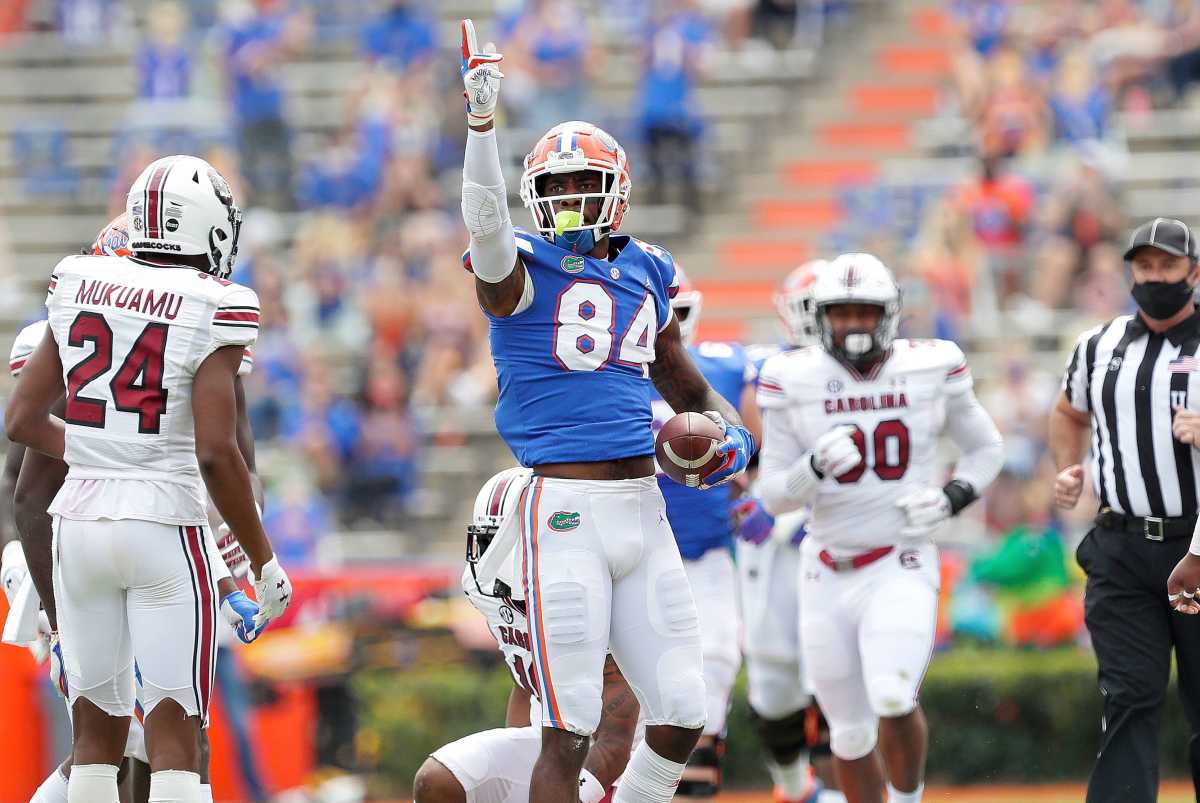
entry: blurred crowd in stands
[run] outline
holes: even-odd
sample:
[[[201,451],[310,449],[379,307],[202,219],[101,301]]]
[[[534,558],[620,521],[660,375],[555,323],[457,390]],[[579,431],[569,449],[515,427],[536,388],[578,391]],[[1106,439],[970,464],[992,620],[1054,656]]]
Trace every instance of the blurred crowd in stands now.
[[[123,191],[147,161],[169,152],[195,152],[211,160],[229,179],[247,215],[234,279],[256,288],[263,306],[262,328],[247,394],[264,472],[274,483],[267,524],[291,566],[310,558],[318,535],[333,527],[370,528],[401,524],[407,512],[429,501],[420,486],[417,453],[442,409],[488,402],[496,391],[484,324],[460,261],[464,238],[457,208],[464,124],[454,48],[458,26],[429,0],[154,0],[138,25],[131,3],[114,0],[23,0],[26,27],[55,30],[74,43],[112,42],[132,48],[137,98],[122,122],[112,158],[108,213],[123,209]],[[505,55],[504,142],[515,169],[537,133],[564,119],[588,118],[607,126],[646,166],[638,175],[640,199],[661,195],[669,178],[678,177],[683,197],[698,206],[697,175],[690,167],[704,132],[703,111],[693,99],[694,86],[712,48],[745,54],[745,59],[804,37],[806,47],[825,16],[849,13],[845,0],[614,0],[603,8],[566,0],[497,0],[497,16],[480,29]],[[27,132],[29,193],[68,194],[80,184],[64,153],[66,134],[38,129]],[[614,108],[596,99],[612,42],[643,64],[632,107]]]
[[[1017,309],[1035,326],[1048,324],[1047,310],[1068,309],[1088,318],[1106,318],[1129,305],[1119,243],[1127,224],[1119,189],[1128,161],[1121,130],[1154,110],[1182,103],[1189,85],[1200,78],[1200,5],[1190,0],[1062,0],[1052,3],[1021,4],[999,0],[955,0],[949,3],[955,44],[952,81],[943,98],[941,117],[958,123],[928,145],[935,155],[969,156],[975,163],[970,176],[948,191],[935,191],[909,232],[913,272],[929,283],[945,317],[941,323],[949,333],[960,333],[975,312],[989,319],[997,309]]]
[[[263,304],[263,326],[248,396],[265,472],[274,481],[268,523],[292,563],[311,557],[317,536],[331,528],[390,527],[430,500],[419,478],[421,444],[457,442],[443,410],[485,405],[496,391],[484,323],[459,263],[464,237],[456,208],[464,128],[453,50],[457,23],[430,0],[156,0],[140,26],[118,0],[25,0],[25,26],[55,29],[72,42],[117,41],[132,48],[137,94],[113,147],[109,212],[123,206],[122,190],[147,161],[166,152],[198,152],[219,165],[248,211],[235,279],[255,287]],[[1181,104],[1200,75],[1200,2],[1191,0],[1061,0],[1028,4],[1000,0],[947,0],[938,37],[949,42],[952,68],[939,91],[937,114],[919,125],[918,155],[946,161],[919,165],[910,176],[847,186],[839,192],[845,220],[814,246],[825,254],[852,249],[876,251],[896,269],[904,286],[908,333],[1001,344],[980,388],[1006,433],[1010,461],[988,507],[991,532],[1011,532],[1010,510],[1027,510],[1020,525],[1059,529],[1035,490],[1046,478],[1044,416],[1058,383],[1043,357],[1078,320],[1107,318],[1129,306],[1120,242],[1128,222],[1119,187],[1127,161],[1120,129],[1154,110]],[[504,54],[503,143],[514,178],[525,150],[539,132],[562,119],[591,118],[618,136],[636,164],[637,204],[676,199],[701,212],[706,118],[696,87],[719,57],[743,70],[769,69],[776,49],[819,47],[824,26],[852,13],[850,0],[609,0],[602,6],[563,0],[496,0],[497,14],[480,31]],[[38,181],[29,191],[67,192],[78,180],[48,134],[34,131],[23,162]],[[1033,339],[999,338],[1011,315]],[[616,104],[622,81],[635,83]]]

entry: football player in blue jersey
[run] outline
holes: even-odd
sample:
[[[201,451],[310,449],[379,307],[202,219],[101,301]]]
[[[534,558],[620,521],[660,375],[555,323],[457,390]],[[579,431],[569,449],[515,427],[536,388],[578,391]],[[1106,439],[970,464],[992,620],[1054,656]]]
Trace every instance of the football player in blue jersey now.
[[[736,502],[734,510],[738,538],[735,549],[741,610],[745,622],[742,644],[747,673],[748,698],[756,730],[767,755],[767,765],[774,784],[774,798],[777,803],[842,803],[846,800],[837,790],[832,770],[827,727],[808,685],[800,658],[799,621],[799,545],[806,533],[807,509],[785,514],[776,519],[766,512],[757,497],[749,495]],[[782,343],[746,347],[756,376],[764,361],[778,353],[815,344],[818,334],[812,290],[818,274],[829,262],[819,259],[804,263],[787,275],[774,299],[785,332]]]
[[[699,614],[708,715],[700,741],[690,757],[677,793],[680,798],[714,797],[720,789],[720,760],[724,750],[725,722],[730,696],[741,662],[739,643],[741,625],[737,604],[736,573],[732,556],[734,495],[728,487],[701,490],[685,487],[660,472],[657,479],[667,507],[667,516],[680,551]],[[675,266],[681,289],[671,303],[687,350],[705,378],[741,414],[743,422],[757,439],[760,421],[754,398],[756,373],[742,345],[723,342],[693,343],[703,301],[702,294],[690,286],[680,266]],[[676,413],[664,399],[656,398],[653,403],[654,428],[656,432]]]
[[[650,395],[654,388],[675,410],[707,413],[724,429],[723,464],[702,479],[710,487],[726,482],[744,470],[756,445],[734,408],[708,384],[687,353],[669,301],[679,287],[670,253],[617,232],[627,208],[631,182],[625,153],[612,136],[592,124],[575,121],[560,124],[538,139],[525,161],[519,192],[535,223],[533,232],[513,229],[494,128],[502,56],[477,45],[472,23],[462,22],[462,70],[469,128],[464,160],[462,212],[471,239],[466,264],[473,271],[478,300],[489,322],[491,350],[498,374],[497,428],[522,465],[534,470],[520,504],[528,627],[543,711],[542,749],[531,779],[530,803],[577,802],[579,772],[600,716],[604,657],[610,651],[638,698],[646,725],[645,741],[633,752],[614,803],[669,802],[707,718],[698,614],[655,477]]]

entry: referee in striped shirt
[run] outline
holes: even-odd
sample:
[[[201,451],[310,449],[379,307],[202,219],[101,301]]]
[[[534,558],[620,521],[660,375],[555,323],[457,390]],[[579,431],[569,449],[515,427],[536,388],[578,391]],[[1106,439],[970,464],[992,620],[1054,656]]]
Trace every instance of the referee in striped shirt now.
[[[1095,524],[1078,547],[1076,559],[1087,574],[1084,617],[1097,655],[1099,684],[1104,703],[1101,745],[1089,783],[1087,803],[1153,803],[1157,798],[1159,728],[1174,646],[1179,668],[1180,693],[1192,734],[1188,747],[1194,784],[1200,794],[1200,619],[1174,612],[1167,596],[1168,575],[1187,552],[1196,522],[1200,489],[1200,453],[1192,446],[1200,405],[1200,367],[1200,316],[1192,296],[1200,279],[1194,235],[1182,221],[1158,217],[1134,230],[1124,257],[1131,271],[1137,312],[1084,332],[1074,346],[1056,407],[1050,415],[1049,442],[1056,463],[1055,502],[1062,508],[1075,507],[1084,483],[1083,453],[1090,439],[1089,471],[1100,505]]]

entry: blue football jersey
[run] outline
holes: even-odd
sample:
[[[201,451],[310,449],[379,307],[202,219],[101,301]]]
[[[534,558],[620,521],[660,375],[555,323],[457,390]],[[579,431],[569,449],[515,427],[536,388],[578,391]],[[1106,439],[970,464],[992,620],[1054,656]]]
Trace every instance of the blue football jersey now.
[[[667,514],[682,557],[689,560],[697,559],[713,548],[731,548],[733,531],[731,490],[727,485],[705,490],[689,488],[671,479],[660,471],[657,478],[662,493],[666,501]],[[740,403],[745,386],[756,381],[756,372],[743,347],[735,344],[715,342],[705,342],[688,348],[692,358],[711,386],[740,411]],[[655,435],[674,414],[670,406],[655,393],[653,426]]]
[[[489,315],[491,348],[500,390],[494,418],[500,434],[523,467],[552,463],[601,461],[654,454],[650,407],[652,388],[648,366],[654,361],[656,336],[671,320],[670,298],[679,291],[673,260],[667,251],[624,235],[612,237],[620,252],[614,260],[603,260],[567,251],[519,228],[516,232],[518,251],[534,289],[532,305],[517,314],[500,318]]]

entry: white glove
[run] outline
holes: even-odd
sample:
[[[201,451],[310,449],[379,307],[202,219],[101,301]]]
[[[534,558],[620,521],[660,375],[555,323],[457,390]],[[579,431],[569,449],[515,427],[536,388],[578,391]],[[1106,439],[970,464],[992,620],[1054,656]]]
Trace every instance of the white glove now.
[[[837,477],[857,467],[863,460],[863,456],[852,437],[855,428],[850,425],[842,425],[834,428],[818,438],[812,451],[812,467],[826,478]]]
[[[0,584],[3,588],[7,601],[11,605],[14,597],[28,573],[27,565],[21,544],[16,539],[6,544],[0,556]]]
[[[249,559],[235,536],[227,524],[223,523],[217,528],[216,537],[217,546],[222,559],[229,570],[233,578],[239,580],[245,577],[249,571]]]
[[[497,104],[501,78],[505,77],[496,65],[503,59],[502,55],[494,51],[494,44],[489,42],[481,51],[478,45],[472,20],[465,19],[461,21],[462,43],[460,69],[464,84],[464,95],[467,101],[468,124],[472,126],[483,125],[493,120]]]
[[[38,635],[34,641],[29,642],[26,646],[38,665],[42,664],[50,655],[52,630],[46,612],[41,609],[38,616]]]
[[[289,578],[280,565],[277,558],[273,556],[271,560],[262,567],[262,578],[255,578],[251,570],[250,575],[253,584],[256,600],[260,609],[254,617],[255,632],[261,632],[268,623],[282,616],[287,609],[292,597],[292,588]]]
[[[951,516],[951,507],[950,500],[940,488],[926,487],[911,492],[898,499],[896,505],[903,511],[908,524],[900,530],[899,534],[902,539],[920,539],[929,537],[940,523]]]

